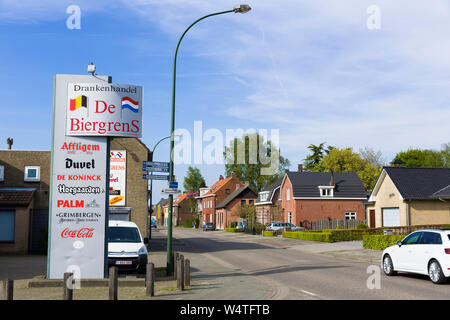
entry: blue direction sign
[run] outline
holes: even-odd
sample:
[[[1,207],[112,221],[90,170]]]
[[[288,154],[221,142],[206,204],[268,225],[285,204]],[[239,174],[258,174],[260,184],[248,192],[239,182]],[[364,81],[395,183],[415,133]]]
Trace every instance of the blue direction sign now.
[[[169,176],[167,175],[154,175],[144,174],[143,177],[143,179],[158,180],[164,180],[168,181],[169,180]]]
[[[155,172],[169,172],[169,168],[164,168],[148,167],[143,167],[142,171]]]
[[[169,184],[169,188],[172,189],[177,189],[178,187],[178,182],[172,181],[170,181]]]
[[[169,162],[161,162],[147,161],[143,161],[143,167],[146,168],[150,168],[148,167],[155,168],[165,168],[169,169]]]

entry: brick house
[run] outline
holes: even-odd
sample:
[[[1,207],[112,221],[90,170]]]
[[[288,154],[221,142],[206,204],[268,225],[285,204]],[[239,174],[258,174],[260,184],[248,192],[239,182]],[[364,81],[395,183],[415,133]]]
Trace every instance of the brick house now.
[[[281,207],[280,188],[284,177],[281,177],[258,193],[258,197],[255,203],[256,219],[258,223],[265,224],[272,222],[279,221],[283,221],[283,216]]]
[[[246,184],[233,192],[216,206],[215,223],[217,229],[223,229],[227,228],[231,226],[231,222],[237,222],[237,221],[245,211],[247,207],[253,205],[258,198],[256,193]]]
[[[201,218],[202,223],[211,222],[215,223],[216,219],[215,216],[216,212],[215,207],[220,203],[234,191],[244,186],[242,182],[237,179],[235,173],[232,173],[231,177],[225,178],[221,175],[218,181],[211,186],[207,192],[201,192],[201,195],[196,198],[200,204],[199,206],[201,209]]]
[[[186,221],[187,220],[193,217],[192,213],[190,209],[188,196],[187,192],[183,194],[179,195],[173,200],[173,225],[176,226],[183,225]]]
[[[368,199],[362,182],[359,178],[356,173],[310,172],[286,172],[280,187],[281,193],[281,205],[283,213],[283,220],[303,227],[311,228],[311,223],[320,220],[332,220],[337,219],[341,220],[345,219],[350,220],[354,219],[361,220],[365,220],[365,212],[363,202]]]

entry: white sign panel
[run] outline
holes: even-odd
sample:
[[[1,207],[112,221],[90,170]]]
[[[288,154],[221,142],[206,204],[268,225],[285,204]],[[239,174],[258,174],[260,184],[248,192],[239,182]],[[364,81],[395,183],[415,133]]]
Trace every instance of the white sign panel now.
[[[72,136],[109,136],[138,137],[142,136],[142,86],[112,84],[110,83],[74,83],[68,83],[66,134]]]
[[[110,169],[109,192],[109,206],[125,206],[126,202],[126,150],[121,150],[117,151],[113,150],[110,153]]]
[[[70,271],[84,279],[104,277],[106,212],[107,198],[107,185],[106,166],[108,153],[106,137],[74,137],[65,135],[65,121],[70,105],[70,99],[68,92],[69,83],[88,83],[104,85],[108,82],[108,77],[100,77],[73,75],[55,75],[54,110],[50,192],[49,229],[49,242],[47,278],[52,279],[62,279],[64,273]]]

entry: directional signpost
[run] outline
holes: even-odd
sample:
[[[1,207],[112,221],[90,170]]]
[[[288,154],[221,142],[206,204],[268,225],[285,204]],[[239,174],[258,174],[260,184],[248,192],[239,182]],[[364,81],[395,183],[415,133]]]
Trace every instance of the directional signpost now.
[[[144,174],[143,177],[143,179],[152,180],[164,180],[168,181],[169,180],[169,176],[167,175],[156,175],[148,174]]]
[[[142,170],[145,171],[152,173],[150,174],[145,174],[143,175],[143,179],[156,180],[164,180],[168,181],[169,179],[169,175],[154,175],[153,172],[169,173],[169,163],[167,162],[159,162],[147,161],[143,161],[143,166]]]

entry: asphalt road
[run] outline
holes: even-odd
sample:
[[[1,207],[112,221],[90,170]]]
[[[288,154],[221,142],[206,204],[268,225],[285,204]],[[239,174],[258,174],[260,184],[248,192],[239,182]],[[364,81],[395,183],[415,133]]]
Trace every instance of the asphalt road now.
[[[450,299],[450,284],[440,285],[434,285],[426,276],[402,274],[394,277],[386,277],[379,266],[364,262],[346,260],[303,251],[298,240],[250,236],[219,232],[204,232],[185,229],[175,228],[173,233],[175,240],[174,250],[180,250],[191,255],[201,255],[231,270],[231,275],[251,277],[264,283],[267,289],[262,298],[260,291],[253,297],[249,294],[248,299],[315,299],[336,299],[343,300],[376,299],[401,300],[422,299],[429,300]],[[234,290],[239,291],[239,285],[235,284]],[[183,244],[177,249],[176,243]]]

